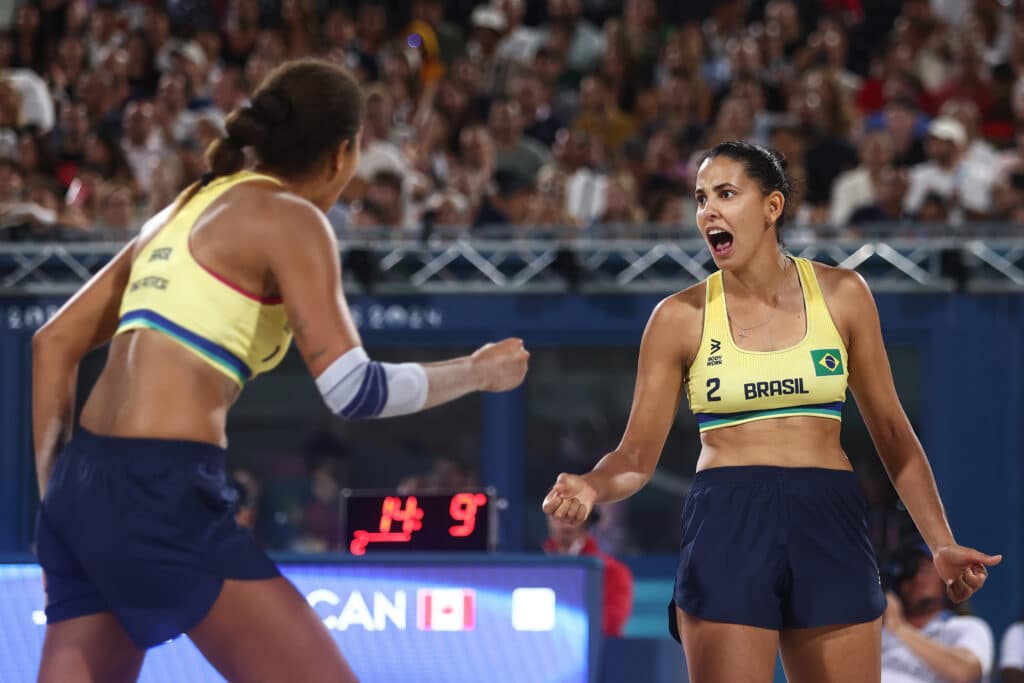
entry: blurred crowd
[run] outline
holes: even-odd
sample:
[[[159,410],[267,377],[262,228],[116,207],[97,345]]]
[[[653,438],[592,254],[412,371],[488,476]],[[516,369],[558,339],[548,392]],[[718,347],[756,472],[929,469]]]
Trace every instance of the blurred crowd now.
[[[824,235],[883,222],[1022,221],[1024,215],[1024,4],[1012,0],[713,0],[705,4],[667,0],[411,0],[232,0],[151,2],[147,0],[30,0],[17,4],[0,33],[0,239],[127,239],[147,218],[203,173],[205,145],[223,132],[224,120],[281,60],[314,55],[346,64],[365,86],[366,112],[358,176],[329,215],[340,236],[383,225],[396,236],[423,234],[425,226],[450,226],[459,231],[493,223],[589,230],[593,225],[692,224],[692,185],[700,153],[721,140],[740,138],[782,150],[802,190],[791,208],[800,229]]]

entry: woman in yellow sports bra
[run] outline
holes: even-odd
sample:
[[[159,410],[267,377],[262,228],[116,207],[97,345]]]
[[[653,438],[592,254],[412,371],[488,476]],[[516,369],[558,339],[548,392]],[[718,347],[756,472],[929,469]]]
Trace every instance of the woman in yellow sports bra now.
[[[621,443],[586,475],[561,474],[545,499],[543,510],[556,518],[578,522],[587,518],[594,504],[625,499],[644,486],[654,471],[683,393],[697,418],[702,446],[694,481],[685,501],[679,568],[669,614],[671,632],[683,645],[692,683],[770,683],[779,650],[790,683],[877,683],[881,676],[881,617],[886,605],[865,519],[866,506],[839,439],[841,413],[848,383],[884,464],[930,550],[952,598],[961,602],[984,584],[987,569],[1002,559],[955,544],[927,460],[896,396],[872,295],[859,274],[787,255],[778,238],[791,188],[780,155],[745,142],[725,142],[708,151],[700,163],[696,182],[697,224],[720,270],[701,283],[664,299],[654,310],[643,337],[632,409]]]
[[[47,625],[39,681],[135,681],[147,649],[185,632],[224,677],[233,682],[266,681],[351,683],[357,680],[318,616],[234,519],[235,494],[225,478],[225,416],[247,381],[279,364],[293,338],[327,405],[338,415],[356,419],[411,414],[475,391],[505,391],[521,384],[529,356],[517,338],[486,345],[470,356],[432,364],[376,362],[364,350],[341,291],[338,246],[324,213],[336,200],[358,166],[362,95],[350,73],[326,61],[302,60],[280,66],[254,94],[251,103],[228,116],[225,137],[206,150],[211,173],[147,223],[136,238],[70,300],[33,338],[33,432],[41,504],[35,545],[45,576]],[[73,413],[77,366],[87,351],[110,340],[107,361],[76,423]]]

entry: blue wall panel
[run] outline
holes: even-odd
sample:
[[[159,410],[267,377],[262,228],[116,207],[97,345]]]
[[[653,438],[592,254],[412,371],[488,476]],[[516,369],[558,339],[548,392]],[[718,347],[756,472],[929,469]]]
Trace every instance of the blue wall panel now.
[[[988,587],[975,600],[975,609],[990,620],[997,634],[1024,610],[1024,469],[1020,462],[1024,430],[1024,295],[882,295],[876,297],[887,341],[916,344],[920,352],[922,409],[920,435],[929,455],[954,531],[963,543],[1007,555],[1003,567],[993,572]],[[509,335],[523,336],[528,345],[636,345],[658,296],[481,295],[463,296],[352,297],[351,305],[367,345],[471,345]],[[27,549],[33,504],[29,418],[29,334],[58,300],[0,299],[0,515],[0,552]],[[523,395],[518,392],[504,396],[489,396],[484,403],[484,476],[486,484],[494,485],[515,504],[521,488],[520,464],[523,454]],[[504,538],[519,538],[518,529],[505,526]],[[508,524],[518,524],[518,515],[505,515]]]

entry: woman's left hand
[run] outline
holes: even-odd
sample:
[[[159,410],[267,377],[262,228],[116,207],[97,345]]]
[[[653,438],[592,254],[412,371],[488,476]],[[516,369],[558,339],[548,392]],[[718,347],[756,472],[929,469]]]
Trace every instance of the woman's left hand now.
[[[987,566],[994,566],[1002,560],[1002,555],[988,555],[974,549],[953,544],[939,548],[934,555],[934,564],[938,573],[946,583],[947,594],[954,603],[963,602],[983,586],[988,575]]]

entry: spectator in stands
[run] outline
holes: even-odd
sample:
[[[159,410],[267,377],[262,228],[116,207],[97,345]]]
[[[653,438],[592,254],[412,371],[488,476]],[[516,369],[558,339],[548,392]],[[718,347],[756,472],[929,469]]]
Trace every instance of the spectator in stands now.
[[[935,193],[951,204],[951,218],[958,223],[964,217],[986,217],[991,209],[991,186],[994,172],[992,168],[973,165],[964,160],[967,138],[963,125],[955,119],[945,117],[934,120],[929,127],[926,145],[929,161],[913,167],[910,172],[909,187],[903,208],[908,214],[917,215],[921,210],[924,199],[929,193]]]
[[[473,215],[475,215],[486,195],[490,192],[492,181],[496,167],[496,154],[494,142],[489,130],[483,125],[472,125],[461,130],[458,139],[459,158],[451,170],[451,185],[468,199]]]
[[[830,221],[831,225],[837,227],[845,226],[853,212],[858,208],[876,203],[877,199],[876,190],[879,186],[883,170],[892,162],[891,138],[887,132],[879,130],[865,134],[859,148],[860,165],[839,175],[833,184],[831,194]]]
[[[927,547],[918,539],[903,545],[894,556],[893,574],[895,592],[887,593],[887,607],[883,616],[882,653],[882,680],[910,683],[979,683],[987,680],[993,666],[994,644],[991,628],[980,618],[967,616],[962,602],[959,613],[952,611],[953,606],[948,600],[943,580],[936,571]]]
[[[378,225],[400,230],[405,224],[405,212],[403,192],[403,177],[393,170],[380,170],[373,175],[367,188],[363,200],[364,207],[374,212],[376,216],[380,218]]]
[[[953,98],[946,101],[942,106],[939,112],[940,117],[948,117],[961,123],[967,139],[963,158],[965,163],[975,166],[990,166],[996,162],[997,153],[993,145],[982,137],[980,111],[973,100],[961,98]]]
[[[166,162],[168,146],[158,125],[153,102],[142,100],[130,102],[125,108],[123,124],[125,135],[122,147],[136,181],[144,192],[150,192],[154,176],[161,164]]]
[[[590,21],[583,17],[583,9],[581,0],[547,0],[547,22],[541,26],[539,31],[541,43],[548,43],[554,33],[560,33],[565,36],[567,45],[566,58],[567,67],[578,74],[586,73],[592,71],[600,58],[604,45],[601,33]]]
[[[908,167],[923,163],[926,159],[923,141],[918,133],[923,117],[917,106],[912,99],[900,96],[888,100],[878,124],[888,132],[892,141],[894,158],[894,163],[900,166]]]
[[[634,579],[631,571],[625,564],[610,555],[602,552],[591,530],[600,518],[599,510],[594,509],[583,524],[571,525],[567,522],[548,517],[549,538],[543,543],[543,549],[547,554],[574,556],[593,556],[599,558],[604,566],[603,576],[602,631],[606,636],[621,637],[633,607]]]
[[[131,184],[123,183],[104,184],[99,188],[100,194],[98,212],[95,229],[97,236],[110,241],[124,242],[129,240],[135,233],[140,223],[136,213],[135,201]]]
[[[541,167],[550,160],[550,152],[536,141],[523,135],[524,124],[520,104],[512,99],[496,99],[491,106],[488,126],[493,137],[496,155],[495,160],[497,169],[510,171],[532,181]]]
[[[497,169],[494,175],[495,192],[484,199],[474,222],[474,227],[483,227],[493,225],[503,225],[523,223],[529,214],[531,208],[530,204],[534,197],[535,181],[513,168]]]
[[[894,223],[903,220],[903,205],[908,185],[907,170],[891,164],[882,168],[878,176],[877,182],[874,187],[876,202],[856,208],[849,216],[848,223],[851,227],[875,222]]]
[[[1001,642],[999,664],[1001,683],[1024,683],[1024,618],[1009,627],[1005,633]]]
[[[340,488],[333,460],[324,460],[313,469],[310,482],[310,499],[304,507],[302,515],[303,523],[303,535],[296,543],[301,550],[314,552],[335,551],[340,550],[341,536],[341,526],[339,502]]]
[[[607,83],[600,75],[588,75],[580,82],[579,111],[573,122],[573,128],[581,129],[600,139],[605,148],[613,157],[617,156],[625,140],[632,136],[634,128],[632,119],[621,111],[613,99]]]
[[[520,103],[524,121],[524,135],[535,140],[543,145],[550,147],[554,142],[557,131],[565,126],[565,120],[553,109],[550,89],[536,72],[529,70],[522,70],[510,79],[509,90],[510,98]]]
[[[156,114],[155,118],[165,140],[169,142],[180,143],[191,138],[193,134],[197,114],[187,108],[190,97],[188,79],[184,73],[176,71],[168,71],[160,78],[154,110]]]

